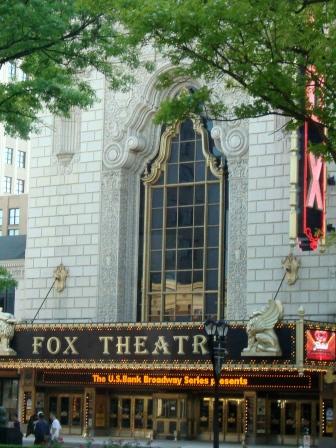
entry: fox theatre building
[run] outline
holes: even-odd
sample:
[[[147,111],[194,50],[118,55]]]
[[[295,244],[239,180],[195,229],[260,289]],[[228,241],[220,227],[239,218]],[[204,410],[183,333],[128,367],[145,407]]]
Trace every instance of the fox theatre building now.
[[[19,376],[18,408],[21,421],[25,424],[36,409],[43,409],[47,416],[52,411],[59,417],[64,433],[116,437],[171,438],[211,440],[214,404],[214,381],[211,359],[203,326],[199,324],[137,324],[30,325],[16,324],[10,354],[1,357],[2,374],[14,372]],[[296,322],[279,322],[274,329],[282,352],[274,356],[262,356],[245,351],[250,344],[244,324],[230,322],[226,345],[228,354],[224,362],[219,387],[219,408],[220,441],[240,442],[244,434],[250,444],[269,443],[273,445],[292,444],[296,446],[308,434],[312,445],[326,446],[335,440],[335,411],[334,374],[330,368],[335,360],[335,328],[305,322],[302,317]]]

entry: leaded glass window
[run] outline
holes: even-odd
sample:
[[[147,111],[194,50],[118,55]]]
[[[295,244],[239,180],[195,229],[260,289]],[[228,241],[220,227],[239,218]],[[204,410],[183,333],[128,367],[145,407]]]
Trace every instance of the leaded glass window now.
[[[200,321],[219,314],[223,301],[223,231],[224,177],[221,158],[215,155],[208,133],[199,120],[188,120],[173,128],[167,129],[162,136],[159,154],[149,167],[143,179],[145,199],[143,267],[142,290],[142,319],[150,321]]]

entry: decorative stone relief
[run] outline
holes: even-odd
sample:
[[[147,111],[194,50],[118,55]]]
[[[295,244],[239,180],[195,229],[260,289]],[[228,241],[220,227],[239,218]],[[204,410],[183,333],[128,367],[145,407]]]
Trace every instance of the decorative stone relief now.
[[[21,261],[13,263],[14,262],[6,262],[1,264],[1,266],[5,267],[17,281],[24,278],[24,271],[25,273],[24,265],[24,261],[20,262]]]
[[[225,317],[234,320],[246,319],[246,293],[247,271],[247,221],[248,211],[247,207],[248,203],[248,127],[246,121],[235,121],[216,126],[212,129],[211,133],[217,147],[222,150],[227,159],[229,175],[229,205],[228,232],[227,287],[227,299]]]
[[[248,161],[246,157],[242,159],[228,159],[229,177],[229,213],[228,236],[227,292],[227,318],[237,320],[246,318],[246,291],[247,269],[247,219],[248,181],[247,177],[248,165]]]
[[[131,321],[135,319],[135,308],[132,293],[128,288],[129,284],[136,290],[133,277],[134,273],[131,264],[135,261],[133,243],[134,239],[134,226],[131,220],[135,217],[134,202],[136,198],[134,188],[137,184],[136,176],[130,176],[127,170],[105,170],[102,174],[102,200],[100,246],[100,262],[98,316],[99,321]],[[128,291],[126,295],[125,288]]]
[[[282,303],[278,300],[270,299],[267,306],[259,311],[255,311],[251,316],[247,324],[246,329],[248,337],[248,345],[241,354],[241,356],[281,356],[282,352],[277,336],[274,330],[274,326],[283,316],[283,308]]]
[[[106,167],[113,167],[121,157],[122,156],[122,152],[121,147],[117,143],[113,143],[105,148],[103,154],[103,163],[104,163]]]
[[[212,129],[211,134],[212,138],[214,138],[216,145],[221,147],[226,157],[237,157],[241,156],[247,152],[248,146],[248,131],[247,127],[243,127],[242,123],[239,121],[233,122],[226,123],[225,128],[216,126]],[[237,125],[240,127],[235,127]]]
[[[74,156],[79,153],[80,141],[81,113],[78,108],[74,108],[70,113],[69,118],[61,117],[54,117],[54,124],[53,147],[53,154],[56,158],[58,164],[59,172],[62,174],[68,174],[72,172],[72,165],[74,161]]]
[[[286,273],[286,278],[288,285],[294,285],[296,282],[298,278],[298,273],[300,265],[300,261],[297,258],[297,257],[290,253],[287,257],[282,260],[282,265]]]
[[[60,293],[61,292],[65,289],[66,284],[66,280],[68,276],[69,272],[62,263],[61,264],[57,266],[54,272],[53,276],[55,280],[54,287],[55,290]]]
[[[121,171],[104,171],[102,174],[102,198],[101,219],[100,250],[100,271],[99,292],[98,317],[99,321],[112,320],[116,321],[117,285],[118,242],[119,233],[115,232],[119,229],[119,193],[121,181]]]

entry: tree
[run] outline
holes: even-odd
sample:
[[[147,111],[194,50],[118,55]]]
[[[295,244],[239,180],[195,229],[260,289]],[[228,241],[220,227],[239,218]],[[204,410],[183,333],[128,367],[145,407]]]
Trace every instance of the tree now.
[[[17,281],[13,278],[11,274],[8,270],[1,266],[0,267],[0,292],[4,291],[6,289],[12,288],[17,286]]]
[[[110,59],[118,49],[114,42],[114,22],[108,13],[92,13],[81,1],[69,0],[1,0],[0,5],[1,26],[0,31],[0,68],[10,70],[10,80],[0,84],[0,120],[4,125],[7,133],[25,138],[35,127],[39,113],[44,107],[54,114],[67,115],[72,107],[77,106],[82,108],[90,106],[94,100],[95,94],[83,76],[85,70],[94,68],[105,74],[111,82],[113,87],[120,87],[128,78],[120,69],[118,64],[111,64]]]
[[[271,114],[280,114],[289,118],[288,127],[297,126],[306,120],[311,123],[318,120],[326,130],[323,143],[312,148],[315,153],[336,161],[336,2],[332,0],[97,0],[85,2],[96,10],[107,9],[124,27],[117,39],[123,55],[127,54],[134,67],[139,59],[139,48],[150,43],[177,68],[160,78],[162,87],[172,83],[177,77],[202,78],[206,81],[220,81],[226,89],[241,89],[247,93],[248,100],[230,110],[223,102],[214,98],[211,88],[205,87],[164,103],[157,117],[159,121],[172,121],[178,118],[183,118],[192,111],[198,112],[205,108],[208,114],[214,118],[228,120],[238,118],[256,117]],[[306,87],[315,84],[319,98],[313,106],[307,99]]]

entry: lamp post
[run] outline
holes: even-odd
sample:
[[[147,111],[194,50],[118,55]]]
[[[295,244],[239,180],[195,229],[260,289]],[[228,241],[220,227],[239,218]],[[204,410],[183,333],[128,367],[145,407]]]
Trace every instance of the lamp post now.
[[[219,414],[219,384],[223,362],[227,353],[226,344],[226,337],[228,330],[228,325],[226,321],[222,320],[216,321],[212,319],[208,319],[204,324],[204,329],[207,339],[208,346],[211,357],[213,367],[213,371],[215,390],[213,421],[213,448],[219,448],[219,426],[218,422]]]

